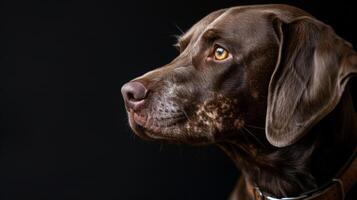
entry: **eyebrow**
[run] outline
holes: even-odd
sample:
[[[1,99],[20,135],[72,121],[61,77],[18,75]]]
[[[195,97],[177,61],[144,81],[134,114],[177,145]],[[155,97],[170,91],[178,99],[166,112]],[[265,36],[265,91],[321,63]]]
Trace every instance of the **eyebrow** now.
[[[206,41],[211,41],[216,39],[220,37],[220,31],[216,29],[211,28],[211,29],[206,30],[202,35],[202,39]],[[183,34],[185,35],[179,36],[177,38],[177,43],[173,45],[178,48],[182,48],[184,49],[189,43],[192,37],[192,34],[186,35],[188,34]]]
[[[214,28],[210,29],[209,29],[205,31],[202,35],[202,38],[207,41],[211,41],[216,39],[220,37],[220,31],[216,29],[212,29]]]
[[[185,34],[181,36],[179,36],[177,37],[177,41],[174,45],[175,47],[180,48],[185,48],[189,43],[192,37],[192,34],[189,35]]]

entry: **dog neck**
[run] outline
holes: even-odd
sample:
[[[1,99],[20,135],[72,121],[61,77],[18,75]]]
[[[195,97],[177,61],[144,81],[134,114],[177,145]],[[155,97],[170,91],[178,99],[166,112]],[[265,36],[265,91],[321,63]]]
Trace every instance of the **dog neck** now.
[[[352,99],[348,91],[344,93],[338,106],[327,116],[322,120],[303,138],[298,142],[285,148],[276,148],[270,145],[264,137],[259,138],[261,142],[257,142],[255,138],[250,138],[244,137],[225,143],[219,145],[230,157],[241,171],[242,175],[241,182],[238,187],[238,194],[241,199],[253,199],[252,195],[249,188],[256,186],[266,193],[278,198],[284,197],[295,196],[314,189],[332,179],[347,160],[354,150],[357,138],[356,115],[353,108]],[[264,136],[264,129],[262,133],[254,132],[258,136]]]

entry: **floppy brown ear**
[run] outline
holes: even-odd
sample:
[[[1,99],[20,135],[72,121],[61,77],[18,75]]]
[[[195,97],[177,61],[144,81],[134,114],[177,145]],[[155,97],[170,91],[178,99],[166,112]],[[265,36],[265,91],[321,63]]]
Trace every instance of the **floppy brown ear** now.
[[[271,78],[269,86],[266,122],[266,132],[268,141],[273,145],[277,147],[283,147],[293,144],[306,134],[314,125],[335,108],[339,101],[344,91],[346,85],[351,76],[357,74],[357,56],[351,45],[336,35],[332,28],[313,18],[308,16],[295,19],[288,22],[280,19],[277,22],[277,27],[280,43],[280,52],[276,67]]]

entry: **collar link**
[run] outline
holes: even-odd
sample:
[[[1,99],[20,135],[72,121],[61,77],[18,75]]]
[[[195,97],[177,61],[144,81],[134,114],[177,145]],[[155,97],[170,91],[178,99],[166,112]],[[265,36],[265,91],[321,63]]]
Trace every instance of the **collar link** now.
[[[341,199],[343,199],[345,198],[345,194],[343,182],[341,179],[334,178],[332,181],[325,185],[316,189],[305,193],[299,196],[293,197],[276,198],[262,192],[259,187],[256,186],[252,189],[254,190],[254,194],[255,200],[292,200],[315,199],[313,198],[323,194],[337,183],[340,191]]]
[[[308,195],[304,194],[296,197],[292,197],[276,198],[263,193],[259,188],[260,187],[254,187],[254,190],[255,200],[301,200],[308,197]]]

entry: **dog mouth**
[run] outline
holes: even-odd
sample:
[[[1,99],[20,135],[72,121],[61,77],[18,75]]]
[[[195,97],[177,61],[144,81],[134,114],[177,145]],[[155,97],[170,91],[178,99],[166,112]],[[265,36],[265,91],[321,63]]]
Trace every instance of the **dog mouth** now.
[[[151,140],[162,140],[181,143],[198,144],[210,144],[223,139],[229,134],[233,133],[244,125],[244,120],[242,115],[238,113],[237,104],[238,103],[235,99],[231,99],[218,94],[200,103],[193,103],[183,109],[183,106],[169,104],[169,107],[162,103],[157,104],[154,106],[148,106],[139,110],[127,109],[130,127],[131,127],[135,134],[144,139]]]
[[[130,126],[136,134],[144,139],[152,140],[155,139],[173,139],[177,138],[177,134],[180,129],[180,125],[185,124],[185,115],[180,113],[174,115],[162,117],[158,117],[154,115],[150,115],[147,113],[138,113],[132,110],[128,111],[129,122]]]

